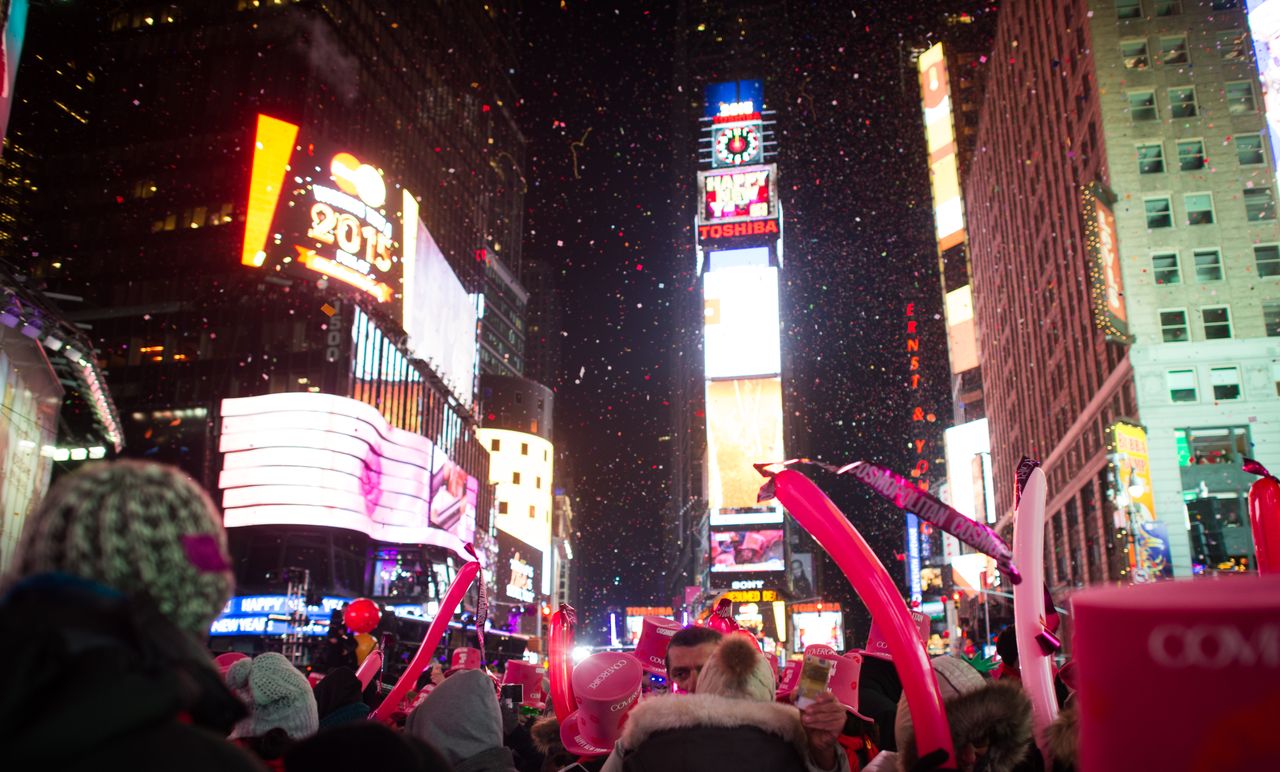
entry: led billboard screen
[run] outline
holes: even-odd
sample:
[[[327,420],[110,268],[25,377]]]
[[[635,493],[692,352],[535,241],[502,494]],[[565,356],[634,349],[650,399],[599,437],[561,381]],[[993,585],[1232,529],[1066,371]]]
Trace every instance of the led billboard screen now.
[[[719,573],[785,571],[785,540],[783,529],[763,530],[718,531],[710,533],[711,551],[711,571]]]
[[[777,217],[776,164],[698,172],[699,197],[702,203],[700,211],[700,224],[715,224]]]
[[[451,268],[425,225],[415,217],[415,236],[406,239],[406,254],[412,246],[415,259],[405,262],[403,325],[408,337],[408,346],[419,359],[426,360],[464,406],[472,405],[477,358],[477,334],[478,312],[476,303]]]
[[[1110,203],[1114,198],[1097,184],[1086,187],[1083,194],[1084,232],[1087,246],[1092,254],[1091,289],[1095,322],[1108,338],[1128,343],[1128,326],[1115,219]]]
[[[962,198],[956,154],[956,146],[948,77],[942,44],[938,43],[921,55],[918,61],[928,156],[934,207],[936,233],[939,249],[944,250],[964,241],[966,237]]]
[[[761,483],[753,464],[784,459],[781,380],[777,377],[711,381],[706,383],[706,405],[708,469],[708,501],[711,512],[729,508],[758,509],[757,496]]]
[[[844,651],[843,614],[838,610],[795,612],[792,617],[794,632],[792,648],[794,652],[803,652],[809,645],[825,645],[836,651]]]
[[[704,276],[704,357],[706,378],[746,377],[779,374],[781,366],[778,285],[778,269],[767,266],[750,266],[711,271]]]
[[[536,435],[505,429],[482,428],[477,430],[478,439],[490,453],[490,483],[494,483],[497,510],[495,524],[499,531],[509,534],[545,554],[551,551],[552,477],[554,469],[554,449],[551,442]]]
[[[713,168],[730,167],[758,163],[763,159],[763,125],[759,120],[739,123],[724,124],[714,126],[711,132],[713,160]]]
[[[304,525],[338,527],[359,531],[379,541],[439,545],[467,558],[465,547],[474,537],[477,482],[454,466],[427,438],[390,426],[376,409],[360,401],[326,394],[302,392],[223,400],[219,447],[224,459],[218,487],[223,491],[224,522],[227,528],[262,525]]]
[[[979,366],[978,350],[971,287],[966,285],[945,294],[945,311],[951,372],[956,375]]]
[[[1262,86],[1264,107],[1274,168],[1276,148],[1280,147],[1280,0],[1247,0],[1248,21],[1255,52],[1257,65]]]
[[[741,80],[737,81],[726,81],[708,84],[705,93],[705,118],[718,122],[729,120],[741,120],[745,117],[759,114],[764,109],[763,90],[763,82],[758,80]]]
[[[543,563],[542,553],[508,534],[499,532],[497,536],[498,550],[498,559],[495,568],[499,596],[508,602],[531,603],[536,600],[541,590],[541,574]]]
[[[991,448],[987,419],[983,418],[949,428],[944,433],[947,479],[951,506],[967,517],[981,522],[996,523],[993,475],[991,465]]]

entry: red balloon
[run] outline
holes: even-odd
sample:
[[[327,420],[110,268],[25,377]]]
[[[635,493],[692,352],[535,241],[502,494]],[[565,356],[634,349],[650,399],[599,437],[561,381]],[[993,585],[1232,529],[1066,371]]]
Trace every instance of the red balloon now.
[[[1266,475],[1253,483],[1250,488],[1248,500],[1251,525],[1259,574],[1269,574],[1280,573],[1280,484],[1274,476]]]
[[[343,622],[349,629],[358,634],[366,634],[376,628],[380,620],[380,611],[376,603],[366,598],[359,598],[347,605],[343,614]]]
[[[553,706],[558,720],[563,723],[579,706],[572,686],[572,671],[571,654],[574,638],[574,629],[576,622],[576,613],[572,607],[563,603],[558,611],[551,615],[549,642],[549,657],[550,661],[549,678]]]

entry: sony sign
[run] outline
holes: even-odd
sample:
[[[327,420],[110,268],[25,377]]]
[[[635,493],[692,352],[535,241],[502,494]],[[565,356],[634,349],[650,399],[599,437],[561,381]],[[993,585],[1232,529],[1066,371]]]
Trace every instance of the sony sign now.
[[[764,586],[764,580],[738,580],[731,583],[731,589],[736,590],[745,590],[762,589]]]

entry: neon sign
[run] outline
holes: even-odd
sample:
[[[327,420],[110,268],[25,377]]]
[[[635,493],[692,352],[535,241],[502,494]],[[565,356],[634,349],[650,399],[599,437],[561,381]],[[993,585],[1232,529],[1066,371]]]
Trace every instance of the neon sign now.
[[[700,241],[723,239],[754,235],[779,234],[779,225],[776,219],[760,221],[743,222],[721,225],[700,225],[698,229]]]

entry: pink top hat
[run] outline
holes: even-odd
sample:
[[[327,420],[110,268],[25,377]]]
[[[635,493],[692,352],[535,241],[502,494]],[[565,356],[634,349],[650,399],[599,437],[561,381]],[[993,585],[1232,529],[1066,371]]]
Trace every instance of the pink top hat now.
[[[887,641],[884,639],[879,627],[873,618],[866,648],[861,653],[865,655],[891,661],[892,658]],[[911,616],[916,625],[919,639],[922,646],[926,645],[929,636],[930,618],[927,614],[917,611],[910,611]]]
[[[1188,771],[1199,769],[1280,769],[1280,743],[1276,743],[1275,716],[1280,709],[1280,577],[1254,576],[1160,583],[1083,591],[1072,597],[1074,665],[1079,711],[1079,769],[1154,769]],[[1135,716],[1146,726],[1159,726],[1158,742],[1134,742]]]
[[[776,692],[776,699],[780,702],[789,702],[791,694],[794,690],[799,681],[802,665],[802,660],[788,660],[781,674],[781,677]]]
[[[543,685],[546,669],[521,660],[512,659],[507,661],[502,684],[521,684],[523,688],[523,704],[541,709],[545,707],[546,695],[543,689]]]
[[[475,648],[458,648],[453,651],[451,658],[450,671],[462,670],[481,669],[483,659],[480,650]]]
[[[862,663],[862,655],[854,653],[845,656],[841,656],[831,648],[824,645],[813,645],[805,648],[805,654],[830,660],[835,663],[829,684],[829,688],[840,704],[859,718],[868,721],[873,721],[859,712],[858,690]]]
[[[672,619],[655,616],[645,616],[642,621],[642,629],[635,650],[635,657],[646,671],[666,676],[666,653],[672,637],[683,627]]]
[[[640,661],[630,654],[607,652],[589,656],[575,667],[572,676],[573,691],[578,702],[578,710],[569,716],[561,726],[561,738],[566,748],[571,752],[586,756],[595,756],[609,754],[621,733],[623,721],[640,697],[643,669]]]

